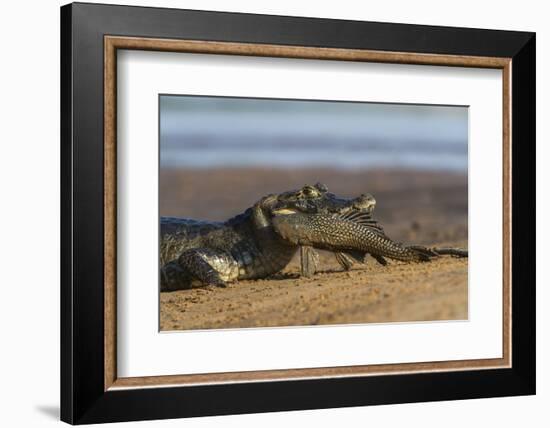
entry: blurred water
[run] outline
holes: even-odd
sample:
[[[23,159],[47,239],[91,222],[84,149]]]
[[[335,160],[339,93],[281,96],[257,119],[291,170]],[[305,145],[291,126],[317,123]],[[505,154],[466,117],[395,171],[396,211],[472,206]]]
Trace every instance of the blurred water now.
[[[262,99],[161,95],[160,100],[160,145],[161,167],[207,168],[220,166],[233,167],[287,167],[297,166],[347,168],[399,167],[440,170],[466,171],[468,163],[468,108],[461,106],[438,106]]]

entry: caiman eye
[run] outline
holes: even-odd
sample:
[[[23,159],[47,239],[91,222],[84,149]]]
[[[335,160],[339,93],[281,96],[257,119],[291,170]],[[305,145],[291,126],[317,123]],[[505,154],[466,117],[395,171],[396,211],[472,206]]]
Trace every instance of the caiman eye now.
[[[304,195],[305,196],[309,198],[319,197],[319,192],[315,187],[307,186],[305,187],[304,187],[302,191]]]

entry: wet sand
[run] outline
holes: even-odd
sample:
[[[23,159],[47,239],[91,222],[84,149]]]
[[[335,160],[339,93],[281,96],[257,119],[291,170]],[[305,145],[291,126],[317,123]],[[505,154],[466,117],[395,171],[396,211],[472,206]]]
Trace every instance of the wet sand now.
[[[342,271],[331,253],[322,252],[319,272],[312,278],[300,278],[298,257],[282,272],[269,279],[235,282],[226,288],[208,287],[160,294],[161,308],[160,321],[162,330],[258,327],[333,324],[467,319],[467,278],[468,260],[446,257],[427,263],[411,264],[392,262],[385,268],[369,257],[365,265],[357,265],[349,272]],[[319,181],[328,185],[330,191],[342,196],[356,196],[362,193],[371,193],[378,199],[375,215],[391,238],[401,242],[430,245],[467,247],[467,176],[460,174],[395,170],[383,170],[364,172],[318,169],[300,171],[231,169],[227,170],[162,171],[160,215],[171,215],[210,220],[223,220],[243,211],[263,195],[292,189]]]

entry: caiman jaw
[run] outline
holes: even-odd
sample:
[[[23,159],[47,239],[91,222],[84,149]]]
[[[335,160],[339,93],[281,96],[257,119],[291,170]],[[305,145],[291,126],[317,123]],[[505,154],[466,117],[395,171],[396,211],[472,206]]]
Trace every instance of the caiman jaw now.
[[[272,212],[274,216],[289,215],[297,214],[298,212],[297,210],[288,208],[280,208],[282,209],[277,209],[272,211]]]
[[[287,216],[301,214],[339,214],[341,215],[355,211],[365,214],[371,214],[375,207],[376,201],[372,195],[368,194],[364,194],[354,199],[340,198],[329,192],[325,186],[318,183],[314,186],[307,185],[298,191],[286,192],[279,195],[270,202],[269,207],[272,217]]]

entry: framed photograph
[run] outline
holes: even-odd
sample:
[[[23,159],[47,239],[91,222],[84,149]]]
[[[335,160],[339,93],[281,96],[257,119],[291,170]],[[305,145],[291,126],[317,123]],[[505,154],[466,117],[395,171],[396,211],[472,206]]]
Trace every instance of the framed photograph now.
[[[535,394],[535,37],[534,33],[76,3],[61,7],[61,189],[62,193],[61,374],[61,419],[75,424]]]

